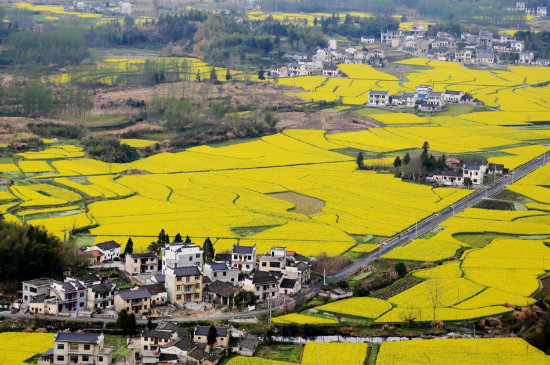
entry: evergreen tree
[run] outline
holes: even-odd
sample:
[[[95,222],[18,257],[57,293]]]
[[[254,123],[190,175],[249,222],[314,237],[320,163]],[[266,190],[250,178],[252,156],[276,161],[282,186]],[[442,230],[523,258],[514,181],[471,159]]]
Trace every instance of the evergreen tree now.
[[[133,252],[133,242],[131,237],[130,237],[127,242],[124,251],[124,255],[128,254],[132,254]]]
[[[215,68],[216,67],[212,67],[210,73],[210,81],[211,81],[215,82],[218,81],[217,74]]]
[[[426,141],[423,143],[421,156],[420,156],[423,161],[428,159],[429,143]]]
[[[359,152],[357,157],[356,161],[358,168],[359,169],[363,168],[364,162],[364,157],[363,152]]]
[[[230,72],[229,68],[227,68],[226,77],[225,75],[226,81],[230,81],[232,78],[232,76]]]
[[[402,163],[402,162],[399,156],[397,156],[394,161],[393,164],[393,165],[396,169],[400,167],[401,167]]]
[[[180,233],[177,233],[175,237],[173,242],[175,243],[179,242],[183,242],[182,237]]]
[[[122,333],[127,333],[128,329],[128,319],[129,319],[127,310],[126,309],[122,309],[119,313],[117,318],[116,325],[117,328],[122,330],[124,332]],[[135,316],[134,319],[135,321]]]
[[[263,68],[262,66],[258,72],[258,79],[261,80],[265,80],[265,70],[264,72]]]
[[[406,167],[410,162],[411,160],[410,156],[411,155],[407,152],[403,159],[403,163]]]
[[[137,331],[137,326],[135,314],[133,312],[128,315],[127,324],[127,330],[129,334],[135,334]]]
[[[314,26],[317,26],[318,25],[318,21],[317,17],[315,17],[313,22]]]
[[[169,237],[165,232],[163,228],[159,233],[157,241],[152,241],[148,248],[149,252],[153,252],[157,254],[160,258],[162,248],[164,248],[166,244],[170,243]]]
[[[187,234],[185,241],[186,244],[191,243],[192,243],[192,242],[189,236]]]
[[[195,80],[197,81],[195,82],[201,82],[201,77],[199,72],[197,72]]]
[[[217,334],[217,330],[215,326],[213,325],[211,325],[208,332],[207,337],[207,343],[211,348],[216,342]]]
[[[150,330],[152,330],[157,327],[156,326],[152,321],[151,318],[149,318],[147,324],[147,328]]]
[[[209,237],[204,241],[203,248],[204,254],[203,256],[204,262],[210,262],[214,260],[215,255],[215,251],[212,243]]]

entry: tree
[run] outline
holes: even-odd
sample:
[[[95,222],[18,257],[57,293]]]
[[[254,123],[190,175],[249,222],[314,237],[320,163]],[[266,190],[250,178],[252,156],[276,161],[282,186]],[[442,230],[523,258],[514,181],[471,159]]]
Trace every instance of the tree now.
[[[217,330],[215,326],[213,325],[211,325],[208,331],[207,338],[207,344],[211,347],[216,343],[217,335]]]
[[[423,143],[421,156],[420,156],[423,161],[428,159],[429,143],[426,141]]]
[[[472,180],[468,177],[467,177],[465,178],[464,179],[464,186],[465,186],[469,189],[471,188],[473,184]]]
[[[186,244],[191,243],[192,243],[192,242],[189,236],[187,234],[185,241]]]
[[[394,269],[398,274],[400,277],[404,277],[407,273],[407,269],[404,263],[403,262],[399,262],[395,264]]]
[[[215,252],[213,245],[209,237],[207,237],[204,242],[203,247],[204,257],[203,255],[204,262],[210,262],[214,260]]]
[[[154,330],[152,329],[156,328],[156,326],[152,321],[150,317],[147,322],[147,328],[150,330]]]
[[[362,169],[364,164],[364,157],[363,152],[359,152],[357,156],[356,163],[358,167],[358,169]]]
[[[137,326],[135,314],[133,312],[129,314],[127,320],[127,330],[129,334],[135,334],[137,330]]]
[[[313,21],[314,26],[317,26],[318,24],[318,20],[316,16]]]
[[[234,300],[235,306],[240,307],[244,305],[254,305],[256,302],[258,298],[259,297],[255,295],[253,291],[251,291],[241,290],[235,294]]]
[[[197,72],[196,75],[195,79],[197,83],[198,82],[201,82],[201,77],[199,72]]]
[[[124,332],[122,333],[127,333],[128,329],[128,319],[129,319],[127,310],[126,309],[122,309],[119,313],[117,318],[116,325],[117,328],[122,330]]]
[[[180,233],[177,233],[175,237],[174,236],[174,241],[172,242],[177,243],[178,243],[183,241],[182,237]]]
[[[433,311],[433,320],[435,323],[436,317],[436,311],[439,306],[441,306],[441,289],[440,287],[437,279],[433,279],[435,280],[428,286],[428,294],[429,300],[432,305]]]
[[[214,82],[218,81],[217,73],[214,66],[213,68],[212,66],[210,73],[210,81]]]
[[[403,159],[403,164],[406,166],[410,163],[411,159],[410,154],[407,152]]]
[[[166,244],[170,244],[169,235],[165,233],[164,229],[161,229],[160,233],[159,233],[157,241],[153,241],[148,247],[149,252],[152,252],[156,253],[160,258],[161,254],[162,248],[164,248]]]
[[[225,74],[226,81],[230,81],[232,78],[232,76],[230,72],[229,68],[227,68],[226,75]]]
[[[133,242],[131,237],[130,237],[127,242],[124,251],[124,255],[128,254],[132,254],[133,252]]]
[[[261,80],[265,80],[265,70],[264,72],[263,68],[262,66],[258,72],[258,79]]]
[[[401,168],[402,162],[399,156],[397,156],[394,161],[393,164],[393,165],[397,170],[400,166]]]

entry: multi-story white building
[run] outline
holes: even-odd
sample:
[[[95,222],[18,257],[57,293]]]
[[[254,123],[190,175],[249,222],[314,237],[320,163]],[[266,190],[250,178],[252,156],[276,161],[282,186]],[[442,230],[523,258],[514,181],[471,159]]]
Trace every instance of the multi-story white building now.
[[[87,305],[88,309],[93,310],[97,308],[100,309],[109,309],[114,308],[114,297],[116,293],[116,285],[110,282],[107,282],[88,286],[87,301]]]
[[[271,299],[278,298],[279,290],[279,279],[277,276],[270,273],[262,272],[257,272],[251,277],[245,278],[243,282],[243,290],[253,291],[256,296],[258,296],[260,302],[261,301]]]
[[[385,91],[369,90],[367,106],[385,106],[389,105],[390,102],[389,97],[389,92]]]
[[[50,292],[50,287],[53,282],[53,280],[49,278],[38,278],[40,279],[35,279],[23,282],[22,285],[23,290],[22,293],[22,303],[30,303],[35,297],[45,295],[43,296],[48,296]]]
[[[113,347],[104,346],[104,335],[68,333],[58,332],[54,338],[54,347],[41,356],[38,364],[58,365],[77,364],[86,364],[107,365],[113,363]]]
[[[127,254],[125,258],[125,271],[132,275],[136,275],[148,273],[156,273],[158,270],[158,256],[154,253],[138,253],[136,254]]]
[[[231,256],[231,267],[239,270],[245,273],[249,273],[255,270],[256,262],[256,245],[252,246],[243,246],[233,245]]]
[[[286,247],[272,247],[270,251],[261,256],[259,260],[259,271],[272,272],[282,272],[286,267]]]
[[[475,185],[481,185],[483,184],[484,176],[486,169],[487,166],[482,164],[475,164],[465,163],[463,167],[463,175],[464,179],[466,178],[470,178],[474,186]]]
[[[174,269],[172,268],[196,266],[202,270],[203,262],[203,250],[198,246],[194,244],[186,244],[182,242],[180,243],[167,244],[162,250],[162,273],[165,274],[168,268]]]
[[[100,257],[97,262],[110,261],[120,258],[121,252],[121,245],[114,241],[106,241],[108,242],[103,242],[88,248],[88,251],[100,251]]]

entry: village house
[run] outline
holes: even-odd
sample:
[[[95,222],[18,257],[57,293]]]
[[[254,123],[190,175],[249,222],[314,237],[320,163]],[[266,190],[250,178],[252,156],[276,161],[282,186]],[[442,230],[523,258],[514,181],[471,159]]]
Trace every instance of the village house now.
[[[340,70],[337,66],[324,66],[322,72],[323,76],[332,77],[341,77],[342,75],[341,71]]]
[[[121,245],[114,241],[106,241],[90,247],[89,246],[88,251],[100,251],[100,258],[98,258],[97,263],[108,261],[111,261],[116,259],[120,259],[121,249]]]
[[[204,276],[209,278],[212,282],[218,280],[223,282],[236,283],[238,280],[238,276],[239,270],[235,269],[229,268],[225,262],[208,262],[204,264],[204,268],[203,272]]]
[[[42,365],[49,364],[47,365],[85,364],[107,365],[113,363],[113,354],[114,348],[109,346],[104,346],[104,335],[57,332],[54,338],[54,346],[41,356],[38,364]]]
[[[458,103],[464,94],[462,91],[456,91],[446,90],[443,95],[443,101],[446,103]]]
[[[344,289],[339,286],[331,285],[322,285],[321,290],[319,293],[320,298],[321,297],[327,297],[333,299],[341,299],[348,298],[353,296],[353,291]]]
[[[495,62],[495,55],[492,49],[489,49],[480,48],[476,49],[476,61],[477,63],[488,64],[494,64]]]
[[[486,165],[477,164],[469,163],[465,163],[463,167],[463,175],[464,179],[466,178],[470,178],[474,186],[475,185],[481,185],[483,184],[483,180],[486,168]]]
[[[311,275],[311,268],[310,264],[304,261],[300,261],[290,262],[289,263],[287,259],[287,265],[283,272],[284,278],[294,279],[300,282],[301,285],[309,282]]]
[[[210,303],[219,304],[225,306],[230,306],[234,304],[234,295],[241,289],[227,282],[223,282],[218,280],[216,280],[206,286],[203,292],[203,296],[205,297],[205,301]]]
[[[472,51],[468,49],[461,49],[455,51],[455,61],[458,62],[465,64],[469,64],[472,63]]]
[[[151,294],[147,290],[143,289],[136,290],[130,290],[122,291],[115,295],[115,299],[114,302],[116,311],[119,312],[125,308],[129,313],[144,314],[148,313],[151,309]]]
[[[430,91],[426,97],[424,99],[426,103],[434,106],[438,108],[440,108],[444,106],[443,93],[439,92]]]
[[[185,340],[189,342],[191,341],[191,333],[187,330],[171,322],[162,322],[157,325],[155,329],[143,331],[141,335],[141,350],[146,351],[150,350],[154,351],[162,347],[175,340]]]
[[[162,273],[165,274],[167,269],[172,268],[195,266],[202,270],[203,262],[203,250],[197,245],[190,243],[186,244],[186,243],[181,242],[179,243],[166,244],[164,248],[162,248]]]
[[[270,251],[259,257],[259,271],[272,272],[281,272],[285,270],[286,266],[286,247],[272,247]]]
[[[214,348],[221,347],[228,348],[229,345],[230,335],[228,327],[216,326],[217,335],[216,340],[212,347]],[[193,342],[207,344],[207,338],[210,327],[208,326],[198,326],[195,328]]]
[[[532,52],[521,52],[519,56],[518,64],[530,64],[534,59],[534,53]]]
[[[369,90],[367,106],[380,106],[378,107],[390,105],[389,104],[390,102],[389,93],[388,91]]]
[[[360,37],[362,38],[360,40],[362,44],[375,44],[376,41],[374,37]]]
[[[261,272],[256,272],[252,277],[245,277],[242,286],[244,290],[253,291],[257,297],[258,295],[259,301],[278,298],[279,288],[279,278],[275,275],[271,273]]]
[[[35,297],[40,296],[44,296],[49,295],[50,291],[50,287],[54,280],[48,278],[42,277],[44,278],[35,279],[23,282],[22,285],[23,288],[22,293],[22,303],[30,303]]]
[[[116,291],[116,284],[109,282],[104,283],[88,285],[87,302],[87,306],[89,310],[100,309],[109,309],[114,308],[114,298]]]
[[[255,270],[256,262],[256,245],[252,246],[233,245],[231,256],[231,267],[239,270],[244,273],[249,273]]]
[[[301,288],[301,283],[297,280],[295,279],[283,278],[280,284],[279,293],[279,294],[284,295],[293,295],[299,292]]]
[[[438,184],[438,185],[455,187],[463,185],[463,176],[462,172],[453,170],[444,170],[442,171],[436,171],[431,174],[426,180],[428,181],[432,181]]]
[[[241,356],[245,356],[252,357],[259,345],[259,341],[258,337],[252,335],[247,333],[244,329],[241,331],[233,327],[230,327],[230,344],[231,352],[237,354]]]
[[[202,302],[203,282],[203,276],[198,267],[196,266],[189,266],[189,267],[167,268],[165,275],[165,284],[168,294],[168,302],[175,305],[176,307],[183,308],[188,303],[198,303]]]
[[[125,257],[125,271],[131,275],[135,275],[156,273],[158,270],[158,258],[155,253],[149,252],[151,253],[143,253],[127,254]]]
[[[487,171],[486,171],[488,175],[501,175],[505,173],[505,169],[503,164],[501,164],[489,163],[487,167]]]
[[[151,306],[163,305],[168,302],[168,297],[167,290],[163,283],[154,283],[156,284],[140,285],[138,289],[144,289],[148,291],[151,295]]]

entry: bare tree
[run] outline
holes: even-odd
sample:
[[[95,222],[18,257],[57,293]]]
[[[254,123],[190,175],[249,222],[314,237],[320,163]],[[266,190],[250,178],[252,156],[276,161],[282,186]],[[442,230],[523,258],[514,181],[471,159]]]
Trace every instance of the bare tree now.
[[[432,279],[434,280],[429,283],[427,290],[429,299],[433,309],[433,321],[437,320],[436,319],[436,312],[437,308],[441,306],[441,294],[442,296],[441,290],[442,292],[441,287],[437,279]]]

